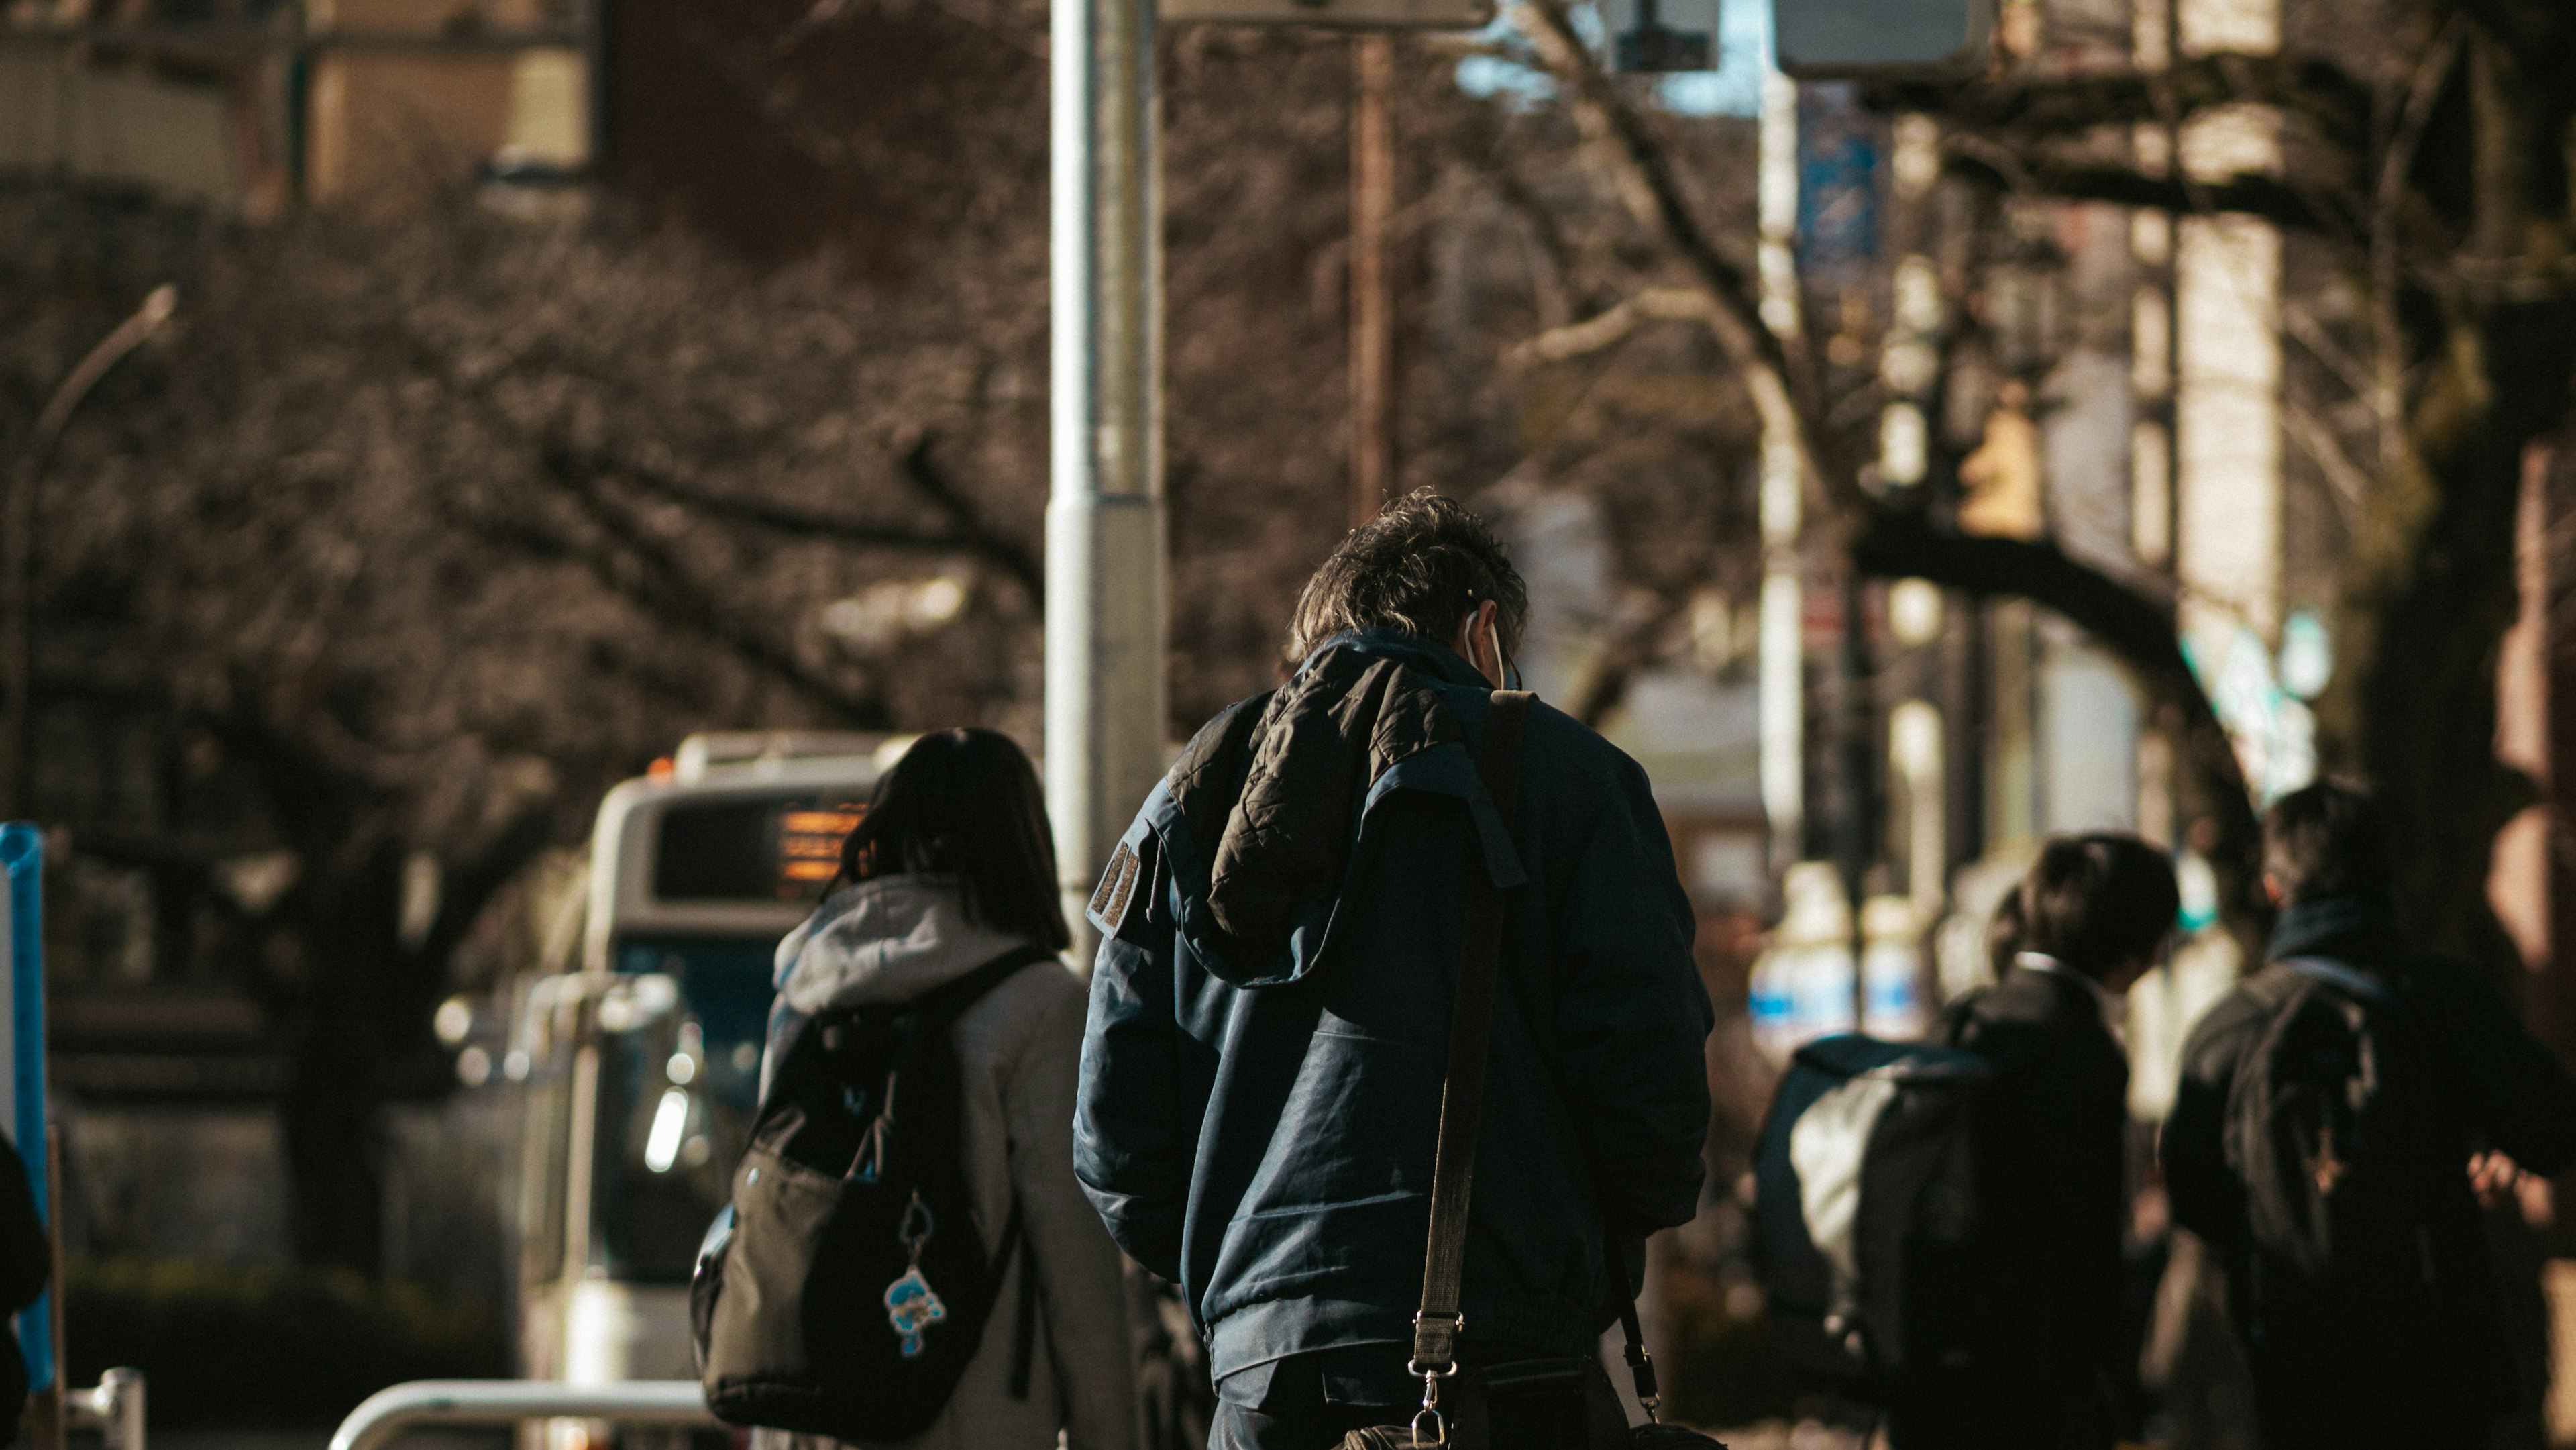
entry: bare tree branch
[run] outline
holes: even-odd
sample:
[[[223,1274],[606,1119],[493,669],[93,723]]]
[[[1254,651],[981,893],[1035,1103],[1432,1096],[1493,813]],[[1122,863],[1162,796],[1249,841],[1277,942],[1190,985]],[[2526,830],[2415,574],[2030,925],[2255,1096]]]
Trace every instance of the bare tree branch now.
[[[1676,623],[1690,606],[1691,590],[1687,586],[1634,592],[1626,598],[1600,649],[1589,659],[1568,695],[1568,713],[1597,728],[1623,701],[1637,676],[1659,664],[1670,652],[1667,646]]]
[[[2313,58],[2263,57],[2230,54],[2184,58],[2161,70],[2072,74],[2018,71],[1965,85],[1882,84],[1869,87],[1866,100],[1875,110],[1933,112],[1955,127],[2026,142],[2152,122],[2177,124],[2194,112],[2255,101],[2295,112],[2315,123],[2331,141],[2357,151],[2364,140],[2373,97],[2370,86],[2339,67]]]
[[[1708,296],[1707,325],[1728,356],[1768,429],[1798,447],[1804,482],[1834,532],[1848,532],[1867,502],[1838,439],[1826,428],[1822,381],[1803,334],[1784,339],[1762,323],[1751,277],[1715,245],[1684,197],[1665,150],[1638,109],[1616,93],[1557,0],[1514,0],[1513,12],[1545,63],[1571,91],[1577,124],[1603,158],[1630,212],[1684,262]]]
[[[2254,883],[2232,863],[2254,860],[2259,829],[2232,744],[2182,654],[2172,601],[2148,596],[2046,544],[1970,536],[1933,527],[1919,512],[1891,508],[1865,490],[1831,423],[1815,361],[1802,333],[1783,338],[1762,324],[1747,276],[1715,247],[1685,203],[1664,148],[1640,112],[1610,86],[1557,0],[1515,0],[1514,13],[1542,59],[1571,93],[1577,121],[1604,160],[1633,214],[1690,268],[1706,301],[1704,319],[1752,397],[1767,431],[1798,449],[1806,490],[1821,506],[1825,527],[1857,569],[1885,577],[1920,577],[1974,593],[2016,596],[2049,607],[2090,632],[2129,662],[2152,697],[2171,706],[2182,723],[2184,756],[2208,783],[2228,866],[2224,882],[2231,910],[2242,916],[2255,908]],[[2306,216],[2305,202],[2277,182],[2242,178],[2212,191],[2225,198],[2239,185],[2269,205]],[[2111,177],[2141,185],[2172,206],[2180,188],[2120,172]]]
[[[1002,568],[1026,589],[1033,607],[1044,607],[1043,565],[1024,543],[992,526],[975,502],[958,488],[932,456],[936,436],[925,431],[905,453],[901,461],[902,472],[914,488],[949,518],[954,537],[965,542],[970,551]]]
[[[967,555],[994,566],[1024,588],[1033,607],[1043,607],[1043,569],[1027,546],[990,526],[976,505],[939,470],[929,454],[935,438],[925,432],[899,460],[899,470],[909,485],[949,518],[948,528],[934,530],[830,514],[708,490],[628,457],[599,448],[584,454],[586,467],[613,476],[647,494],[713,517],[795,536],[829,539],[866,547],[910,552]]]
[[[1645,321],[1687,321],[1709,325],[1713,308],[1710,297],[1698,288],[1649,288],[1589,318],[1540,333],[1508,349],[1503,356],[1504,367],[1516,370],[1548,363],[1560,362],[1608,349],[1623,341]]]
[[[2349,457],[2332,427],[2292,398],[2285,396],[2282,405],[2282,427],[2325,476],[2347,531],[2357,526],[2371,487],[2371,480]]]
[[[710,589],[698,582],[673,552],[599,491],[601,478],[625,476],[615,463],[562,442],[550,442],[543,451],[542,472],[613,547],[589,547],[526,521],[472,514],[463,521],[485,539],[535,555],[581,564],[607,589],[677,627],[718,644],[840,718],[862,727],[882,725],[886,713],[882,700],[849,692],[804,665],[789,648],[760,626],[735,618]]]
[[[1967,181],[2018,193],[2068,200],[2096,201],[2185,213],[2234,212],[2256,216],[2291,230],[2339,236],[2349,231],[2342,218],[2320,210],[2316,200],[2298,188],[2269,176],[2239,175],[2214,183],[2145,174],[2131,167],[2082,164],[2023,156],[1977,138],[1961,138],[1951,143],[1944,170]]]

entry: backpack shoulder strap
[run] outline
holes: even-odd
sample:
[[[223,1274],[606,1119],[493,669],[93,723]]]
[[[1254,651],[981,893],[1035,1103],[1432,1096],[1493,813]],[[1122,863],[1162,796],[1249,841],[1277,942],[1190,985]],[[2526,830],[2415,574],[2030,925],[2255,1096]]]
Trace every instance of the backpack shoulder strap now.
[[[2394,1001],[2394,994],[2386,984],[2348,963],[2320,956],[2300,956],[2282,959],[2277,965],[2310,980],[2323,983],[2371,1006],[2385,1006]]]
[[[1464,1252],[1503,928],[1502,902],[1475,850],[1468,850],[1463,875],[1465,902],[1430,1200],[1430,1226],[1420,1312],[1416,1315],[1411,1372],[1437,1378],[1454,1370]],[[1500,690],[1492,694],[1478,758],[1479,776],[1502,819],[1507,837],[1514,833],[1524,731],[1533,694]]]
[[[942,1019],[952,1019],[963,1014],[1004,981],[1030,966],[1057,959],[1053,952],[1034,945],[1022,945],[917,999],[910,1010]]]

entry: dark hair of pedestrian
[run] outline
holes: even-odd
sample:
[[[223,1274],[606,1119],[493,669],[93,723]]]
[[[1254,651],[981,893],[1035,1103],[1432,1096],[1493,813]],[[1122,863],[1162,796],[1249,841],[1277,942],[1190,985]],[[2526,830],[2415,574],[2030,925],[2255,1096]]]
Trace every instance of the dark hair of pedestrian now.
[[[1296,607],[1290,629],[1289,658],[1300,664],[1331,636],[1348,631],[1391,628],[1447,647],[1456,639],[1461,625],[1486,600],[1496,603],[1501,644],[1506,654],[1517,650],[1527,618],[1527,588],[1498,539],[1481,518],[1456,501],[1425,489],[1392,501],[1374,519],[1352,531],[1306,584]]]
[[[2267,812],[2263,825],[2263,870],[2279,887],[2285,905],[2343,896],[2385,896],[2394,886],[2382,820],[2372,798],[2358,789],[2332,782],[2317,782],[2280,798]]]
[[[971,726],[923,735],[879,779],[860,822],[845,839],[834,888],[884,875],[906,873],[953,878],[960,886],[966,916],[976,923],[1061,952],[1071,941],[1061,909],[1055,857],[1041,783],[1026,753],[1008,735]]]
[[[1990,966],[1995,977],[2000,978],[2011,968],[2014,956],[2022,949],[2023,927],[2021,894],[2016,890],[2005,893],[1989,920],[1986,936],[1986,948]]]
[[[2100,980],[2131,960],[2152,955],[2176,925],[2180,902],[2175,875],[2166,854],[2132,835],[2095,833],[2050,840],[2024,877],[2018,894],[2022,923],[2021,950],[2044,954],[2087,976]]]

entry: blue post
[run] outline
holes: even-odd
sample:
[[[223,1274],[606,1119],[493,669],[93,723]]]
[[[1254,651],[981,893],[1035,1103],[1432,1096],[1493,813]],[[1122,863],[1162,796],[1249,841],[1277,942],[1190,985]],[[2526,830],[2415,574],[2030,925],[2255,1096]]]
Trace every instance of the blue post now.
[[[11,1099],[14,1109],[4,1125],[25,1164],[38,1211],[49,1228],[52,1224],[47,1137],[45,1001],[43,973],[42,892],[43,834],[32,823],[14,822],[0,827],[0,866],[7,874],[7,934],[9,969]],[[54,1387],[57,1382],[50,1290],[17,1317],[18,1335],[31,1391]]]

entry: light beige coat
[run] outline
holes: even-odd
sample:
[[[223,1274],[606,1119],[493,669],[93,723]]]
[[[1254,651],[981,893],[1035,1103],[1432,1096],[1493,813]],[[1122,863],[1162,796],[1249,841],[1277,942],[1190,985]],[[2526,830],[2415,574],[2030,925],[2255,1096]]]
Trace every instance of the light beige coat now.
[[[1119,1255],[1072,1174],[1070,1134],[1088,995],[1070,970],[1042,963],[1012,975],[959,1017],[953,1037],[964,1086],[964,1153],[975,1209],[988,1249],[996,1249],[1015,1200],[1022,1210],[1025,1241],[1010,1263],[976,1356],[942,1417],[904,1450],[1052,1450],[1062,1429],[1069,1450],[1133,1450],[1137,1440],[1134,1378]],[[860,883],[834,895],[778,948],[779,1004],[773,1015],[764,1082],[804,1021],[819,1010],[909,1001],[1015,948],[1018,940],[966,920],[955,886],[938,878],[898,875]],[[1015,1399],[1009,1388],[1023,1276],[1033,1265],[1039,1277],[1039,1320],[1029,1395]],[[753,1450],[829,1450],[839,1443],[823,1437],[759,1429]],[[872,1298],[850,1305],[850,1313],[883,1317],[883,1307]]]

